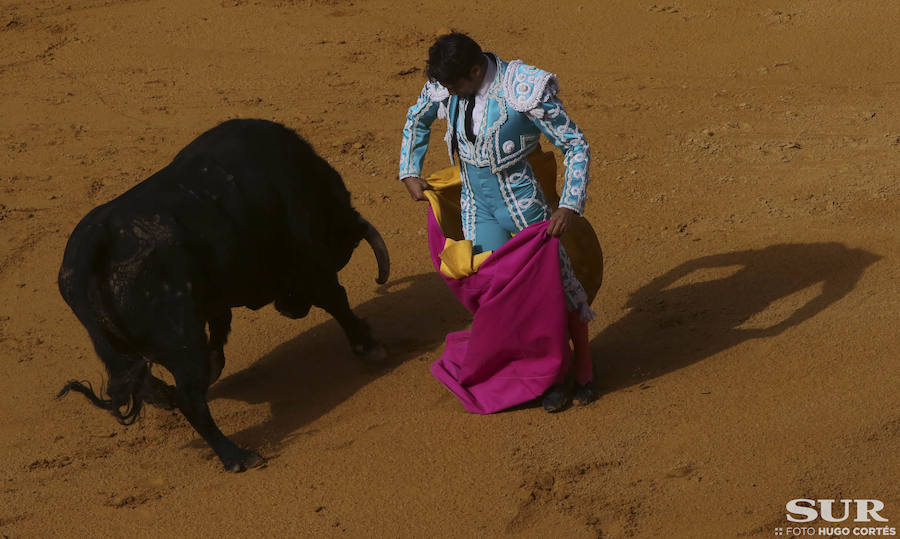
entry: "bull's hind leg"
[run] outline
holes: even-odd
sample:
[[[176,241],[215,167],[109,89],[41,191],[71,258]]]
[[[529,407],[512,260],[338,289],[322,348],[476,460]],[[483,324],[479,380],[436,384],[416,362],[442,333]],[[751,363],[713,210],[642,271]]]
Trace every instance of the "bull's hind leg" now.
[[[161,409],[168,410],[172,410],[177,406],[174,388],[158,378],[151,375],[149,383],[149,391],[143,400],[147,403]]]
[[[313,304],[325,310],[335,318],[344,331],[351,345],[353,352],[367,363],[373,365],[383,362],[387,355],[385,348],[373,338],[370,328],[366,322],[355,315],[350,308],[345,290],[339,283],[336,275],[332,274],[318,283],[310,295]]]

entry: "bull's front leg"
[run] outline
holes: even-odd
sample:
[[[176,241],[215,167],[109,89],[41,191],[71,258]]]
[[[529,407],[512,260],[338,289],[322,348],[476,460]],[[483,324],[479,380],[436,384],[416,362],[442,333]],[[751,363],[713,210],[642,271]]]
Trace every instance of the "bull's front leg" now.
[[[230,309],[224,308],[218,312],[215,316],[210,317],[208,322],[209,332],[209,367],[210,371],[209,382],[209,386],[218,380],[224,368],[225,364],[224,346],[231,328],[232,314]]]
[[[342,328],[347,336],[353,352],[367,364],[373,366],[382,364],[388,355],[385,348],[373,338],[371,329],[367,323],[352,312],[344,289],[337,280],[337,275],[331,275],[326,282],[319,282],[312,300],[315,305],[322,308],[332,315]]]

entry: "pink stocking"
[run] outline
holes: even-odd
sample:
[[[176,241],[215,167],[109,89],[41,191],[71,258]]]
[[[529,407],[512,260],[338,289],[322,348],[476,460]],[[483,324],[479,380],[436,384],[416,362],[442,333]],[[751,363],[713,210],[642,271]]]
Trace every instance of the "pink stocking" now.
[[[570,336],[574,346],[574,374],[576,383],[580,386],[592,381],[593,377],[593,365],[590,353],[588,334],[588,323],[582,320],[578,308],[568,313],[568,328]]]

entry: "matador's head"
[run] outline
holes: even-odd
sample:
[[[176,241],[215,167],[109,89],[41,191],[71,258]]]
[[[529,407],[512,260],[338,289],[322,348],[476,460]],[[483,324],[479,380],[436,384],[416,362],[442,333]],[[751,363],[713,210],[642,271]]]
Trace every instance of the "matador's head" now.
[[[481,86],[487,69],[487,59],[478,43],[465,34],[454,32],[439,37],[429,49],[426,67],[426,74],[430,80],[437,82],[446,88],[451,94],[455,94],[465,98],[469,98],[476,94]]]

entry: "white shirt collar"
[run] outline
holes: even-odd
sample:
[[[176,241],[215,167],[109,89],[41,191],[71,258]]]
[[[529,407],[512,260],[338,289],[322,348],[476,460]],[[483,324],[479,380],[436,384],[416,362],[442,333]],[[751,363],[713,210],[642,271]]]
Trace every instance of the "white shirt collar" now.
[[[487,66],[484,78],[481,86],[476,96],[482,98],[486,97],[489,89],[492,84],[496,74],[497,68],[494,59],[488,54],[484,54],[488,61],[487,62]]]

